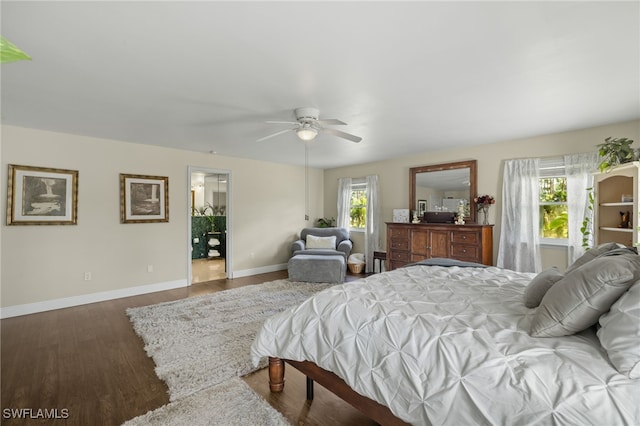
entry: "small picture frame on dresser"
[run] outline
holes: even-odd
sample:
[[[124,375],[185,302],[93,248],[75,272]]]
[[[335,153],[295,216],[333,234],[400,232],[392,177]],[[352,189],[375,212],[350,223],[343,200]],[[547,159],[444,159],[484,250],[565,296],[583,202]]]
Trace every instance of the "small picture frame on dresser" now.
[[[400,223],[408,223],[410,220],[409,209],[393,209],[393,222]]]

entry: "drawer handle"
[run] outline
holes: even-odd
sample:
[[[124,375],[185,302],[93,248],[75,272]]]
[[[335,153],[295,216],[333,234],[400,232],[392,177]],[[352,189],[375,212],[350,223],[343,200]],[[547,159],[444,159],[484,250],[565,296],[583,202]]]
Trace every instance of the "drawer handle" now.
[[[462,239],[466,239],[467,238],[465,234],[463,237],[462,235]]]

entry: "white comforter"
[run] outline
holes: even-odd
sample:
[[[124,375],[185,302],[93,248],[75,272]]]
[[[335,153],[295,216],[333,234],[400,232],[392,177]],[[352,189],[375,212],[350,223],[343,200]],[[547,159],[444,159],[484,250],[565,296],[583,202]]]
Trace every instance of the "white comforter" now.
[[[253,361],[256,365],[264,355],[295,360],[309,360],[341,377],[352,389],[390,408],[396,416],[411,424],[430,425],[605,425],[640,424],[640,381],[630,379],[618,373],[610,363],[593,330],[562,338],[533,338],[528,335],[529,323],[535,310],[526,308],[523,303],[524,289],[534,275],[495,268],[471,268],[428,266],[414,266],[371,276],[363,280],[333,287],[314,296],[299,306],[270,318],[258,334],[251,348]]]

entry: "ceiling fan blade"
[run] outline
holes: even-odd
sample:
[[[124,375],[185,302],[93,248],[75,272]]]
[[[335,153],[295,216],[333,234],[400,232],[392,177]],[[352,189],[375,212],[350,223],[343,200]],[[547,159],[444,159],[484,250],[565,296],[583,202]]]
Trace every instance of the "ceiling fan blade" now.
[[[322,125],[346,125],[347,123],[337,119],[324,119],[320,120],[317,120],[317,124],[318,123]]]
[[[353,142],[358,143],[362,140],[362,138],[351,134],[334,129],[330,128],[323,128],[322,131],[345,139],[349,140]]]
[[[266,140],[280,135],[297,129],[298,128],[292,128],[290,129],[286,129],[272,134],[258,139],[257,138],[256,142],[260,142]]]
[[[286,121],[267,121],[264,123],[273,124],[299,124],[298,122]]]

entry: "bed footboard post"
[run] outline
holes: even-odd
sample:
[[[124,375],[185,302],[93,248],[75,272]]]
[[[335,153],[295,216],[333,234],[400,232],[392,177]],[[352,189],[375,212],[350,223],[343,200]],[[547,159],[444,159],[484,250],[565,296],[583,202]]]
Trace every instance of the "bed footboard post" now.
[[[284,378],[285,368],[285,364],[282,359],[273,357],[269,357],[269,386],[271,392],[281,392],[283,391],[285,379]]]

